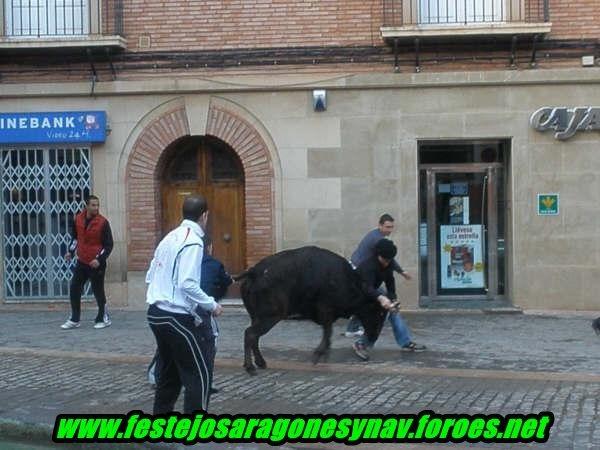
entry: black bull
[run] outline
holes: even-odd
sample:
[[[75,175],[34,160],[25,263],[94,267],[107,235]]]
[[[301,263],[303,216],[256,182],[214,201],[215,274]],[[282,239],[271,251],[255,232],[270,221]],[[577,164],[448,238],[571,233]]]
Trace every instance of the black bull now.
[[[333,252],[316,247],[309,246],[281,252],[265,258],[235,279],[242,281],[241,288],[242,299],[251,319],[251,325],[245,330],[244,341],[244,368],[251,374],[255,374],[256,370],[252,360],[251,351],[254,356],[254,361],[259,368],[266,368],[266,362],[259,349],[259,338],[280,321],[288,318],[312,320],[323,327],[322,341],[314,351],[312,360],[315,364],[329,352],[331,342],[332,326],[337,318],[355,315],[362,321],[367,338],[375,340],[379,334],[385,317],[384,311],[377,302],[368,299],[363,292],[360,279],[347,260]]]

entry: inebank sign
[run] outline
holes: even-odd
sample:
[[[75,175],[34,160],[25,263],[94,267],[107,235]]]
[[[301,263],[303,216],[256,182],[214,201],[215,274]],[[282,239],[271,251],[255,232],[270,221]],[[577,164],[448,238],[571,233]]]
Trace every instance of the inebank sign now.
[[[106,111],[67,111],[64,112],[4,113],[0,113],[0,143],[64,143],[79,142],[83,143],[104,142],[106,138]]]

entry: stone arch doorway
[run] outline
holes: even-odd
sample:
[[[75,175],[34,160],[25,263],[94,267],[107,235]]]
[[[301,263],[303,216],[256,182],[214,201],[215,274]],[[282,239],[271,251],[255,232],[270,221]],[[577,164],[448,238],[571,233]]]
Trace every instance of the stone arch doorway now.
[[[181,223],[181,209],[184,199],[190,195],[200,194],[207,199],[209,207],[209,219],[207,231],[213,242],[213,254],[223,262],[229,273],[240,273],[245,267],[245,256],[244,173],[242,163],[233,149],[220,139],[210,136],[183,137],[176,141],[164,151],[158,166],[162,172],[159,176],[161,191],[161,234],[164,235]]]
[[[162,235],[161,177],[164,168],[160,164],[163,154],[181,139],[190,138],[190,125],[184,99],[173,99],[158,107],[141,120],[132,133],[132,144],[124,155],[123,175],[126,180],[127,248],[127,270],[133,272],[147,270],[154,250]],[[207,137],[214,137],[227,144],[238,156],[243,168],[244,179],[245,261],[244,268],[252,265],[262,258],[275,252],[276,236],[276,204],[275,186],[280,175],[277,154],[273,141],[259,121],[248,111],[224,99],[215,98],[210,101],[203,134]]]

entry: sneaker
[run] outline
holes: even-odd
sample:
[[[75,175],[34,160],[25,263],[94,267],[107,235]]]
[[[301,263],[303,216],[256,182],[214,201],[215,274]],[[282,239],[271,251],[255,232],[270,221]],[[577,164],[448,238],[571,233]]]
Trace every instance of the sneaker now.
[[[94,323],[94,328],[97,329],[102,329],[110,326],[112,322],[111,321],[108,315],[109,314],[105,314],[103,320],[103,321]]]
[[[425,350],[426,346],[425,345],[417,344],[411,341],[410,343],[406,345],[401,347],[402,352],[403,351],[414,352],[420,352]]]
[[[65,330],[79,328],[80,326],[80,322],[75,322],[70,320],[70,319],[65,322],[65,323],[61,325],[61,328]]]
[[[355,353],[360,359],[364,361],[368,361],[369,359],[369,354],[367,349],[363,344],[355,342],[352,347]]]
[[[152,362],[149,367],[148,366],[147,373],[148,381],[152,388],[156,388],[156,378],[155,369],[156,365],[154,361],[152,361]]]
[[[352,332],[354,331],[347,331],[343,333],[343,336],[350,338],[355,337],[360,337],[364,335],[364,330],[360,329],[359,330]]]
[[[600,318],[596,318],[592,323],[592,327],[596,334],[599,335],[600,335]]]

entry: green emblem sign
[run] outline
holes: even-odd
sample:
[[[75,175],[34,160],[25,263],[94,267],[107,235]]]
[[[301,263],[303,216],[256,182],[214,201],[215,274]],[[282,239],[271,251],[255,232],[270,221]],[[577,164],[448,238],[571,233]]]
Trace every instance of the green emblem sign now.
[[[537,195],[537,207],[538,215],[559,215],[559,193],[544,193]]]

